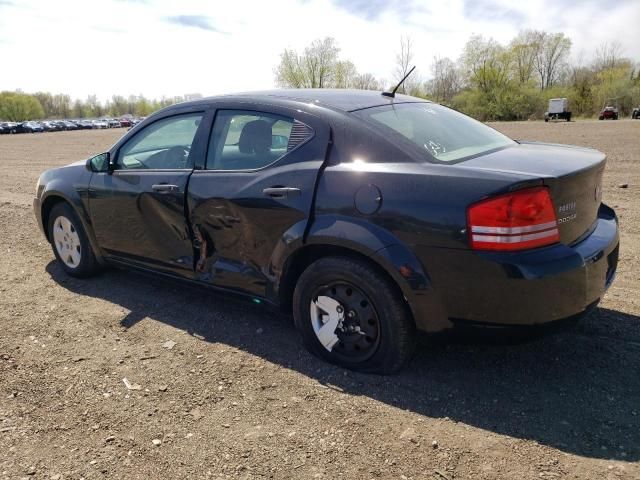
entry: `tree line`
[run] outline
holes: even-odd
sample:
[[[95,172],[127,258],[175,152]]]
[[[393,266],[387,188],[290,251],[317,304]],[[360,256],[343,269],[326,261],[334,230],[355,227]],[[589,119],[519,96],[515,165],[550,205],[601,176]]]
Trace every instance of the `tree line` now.
[[[597,115],[605,104],[617,105],[621,116],[628,116],[634,107],[640,106],[640,67],[637,62],[625,57],[620,44],[616,42],[602,44],[588,61],[582,55],[571,61],[572,41],[563,34],[525,29],[505,45],[479,35],[472,35],[467,42],[460,57],[455,59],[435,55],[430,66],[429,79],[425,80],[417,73],[411,74],[399,92],[433,100],[452,107],[481,120],[514,120],[542,118],[550,98],[567,97],[574,116],[592,117]],[[385,80],[366,72],[359,72],[352,61],[340,57],[340,49],[335,39],[327,37],[315,41],[299,52],[293,49],[284,49],[274,70],[276,85],[288,88],[347,88],[381,90],[392,88],[413,66],[416,46],[410,37],[402,37],[394,61],[393,78]],[[126,114],[145,117],[157,109],[188,99],[182,96],[148,100],[143,95],[113,96],[104,104],[93,94],[82,100],[73,100],[67,94],[0,92],[0,120],[21,121],[35,119],[117,117]]]
[[[562,33],[552,33],[534,30],[523,30],[505,46],[479,35],[471,35],[458,59],[434,56],[430,69],[430,78],[426,81],[413,73],[399,91],[448,105],[481,120],[517,120],[543,117],[549,98],[567,97],[574,116],[594,117],[607,104],[618,106],[621,116],[629,115],[632,109],[640,104],[640,69],[636,63],[623,55],[621,46],[618,42],[602,44],[588,62],[581,55],[577,61],[570,61],[572,41]],[[285,49],[274,71],[276,83],[281,87],[296,88],[355,88],[379,90],[391,88],[412,68],[416,44],[408,37],[402,37],[396,57],[392,81],[378,79],[368,73],[359,73],[351,61],[339,58],[340,49],[333,38],[317,40],[300,52],[290,49]]]
[[[126,114],[137,116],[146,116],[157,110],[170,105],[184,101],[185,97],[164,97],[160,99],[148,99],[142,95],[131,95],[127,97],[115,95],[103,104],[95,95],[90,95],[84,100],[72,100],[70,96],[65,94],[53,94],[46,92],[40,92],[32,94],[5,91],[0,93],[0,120],[17,121],[44,119],[97,118],[105,116],[114,117],[120,117]]]

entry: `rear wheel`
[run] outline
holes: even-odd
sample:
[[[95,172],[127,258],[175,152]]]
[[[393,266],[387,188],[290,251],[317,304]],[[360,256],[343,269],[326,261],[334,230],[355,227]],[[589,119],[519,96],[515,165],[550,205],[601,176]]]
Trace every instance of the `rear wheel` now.
[[[54,206],[49,214],[49,223],[48,227],[49,237],[54,254],[65,272],[69,275],[77,277],[85,277],[93,275],[99,271],[99,266],[85,232],[79,219],[69,204],[65,203],[59,203]]]
[[[298,281],[294,294],[293,305],[295,323],[305,345],[311,352],[332,363],[358,371],[387,374],[399,370],[409,359],[414,349],[415,327],[401,295],[392,283],[366,262],[346,257],[327,257],[316,261],[305,270]]]

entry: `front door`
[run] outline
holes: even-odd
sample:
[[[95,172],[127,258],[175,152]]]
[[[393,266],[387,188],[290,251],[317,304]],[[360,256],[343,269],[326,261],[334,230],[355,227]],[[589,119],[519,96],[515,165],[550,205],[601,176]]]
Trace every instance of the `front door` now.
[[[269,296],[270,261],[278,243],[285,238],[302,237],[309,218],[317,176],[324,161],[329,141],[329,127],[316,117],[275,107],[263,111],[245,110],[229,104],[229,108],[218,107],[208,148],[205,169],[195,171],[190,179],[188,197],[188,208],[199,255],[196,264],[196,278],[219,287],[228,288],[259,296]]]
[[[99,244],[106,254],[118,260],[193,278],[193,246],[185,213],[185,198],[188,182],[202,149],[194,148],[204,116],[204,112],[193,112],[162,118],[146,126],[123,144],[113,154],[114,169],[112,173],[94,173],[91,179],[89,205],[93,227]]]

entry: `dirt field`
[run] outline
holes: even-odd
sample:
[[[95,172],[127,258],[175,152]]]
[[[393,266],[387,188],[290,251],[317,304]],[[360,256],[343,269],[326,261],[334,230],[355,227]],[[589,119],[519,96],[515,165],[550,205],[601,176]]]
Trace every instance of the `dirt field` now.
[[[604,182],[604,201],[616,208],[621,222],[622,237],[619,276],[596,312],[571,331],[523,343],[426,339],[408,369],[393,377],[359,375],[324,364],[301,348],[290,320],[263,307],[114,269],[85,282],[65,277],[36,226],[30,204],[39,172],[105,150],[124,130],[110,130],[0,136],[0,330],[0,478],[69,479],[207,478],[288,479],[640,479],[640,121],[621,120],[616,122],[508,123],[494,125],[514,138],[593,146],[610,155]]]

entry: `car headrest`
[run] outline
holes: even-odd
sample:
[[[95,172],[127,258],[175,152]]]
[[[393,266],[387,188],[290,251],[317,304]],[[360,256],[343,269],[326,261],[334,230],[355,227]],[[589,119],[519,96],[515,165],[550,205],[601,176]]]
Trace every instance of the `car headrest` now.
[[[272,144],[272,130],[270,124],[263,120],[255,120],[245,124],[240,134],[238,146],[241,153],[254,154],[266,153],[269,152]]]

